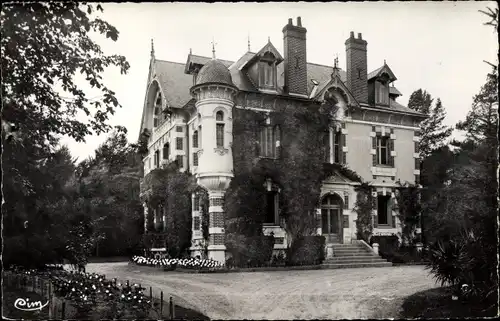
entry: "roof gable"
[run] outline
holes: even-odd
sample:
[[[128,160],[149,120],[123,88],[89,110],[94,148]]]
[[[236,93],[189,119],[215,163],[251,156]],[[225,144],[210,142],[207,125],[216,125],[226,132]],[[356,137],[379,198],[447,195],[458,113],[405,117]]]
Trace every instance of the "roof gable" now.
[[[390,68],[385,62],[384,65],[381,67],[369,73],[367,76],[368,81],[381,77],[385,72],[389,77],[390,83],[398,79],[396,77]]]
[[[265,57],[266,53],[270,53],[275,57],[276,63],[277,64],[281,63],[284,59],[279,52],[275,47],[269,40],[268,43],[258,52],[249,60],[240,67],[241,69],[250,67],[252,65],[260,58]]]
[[[342,80],[340,74],[338,67],[331,75],[331,79],[327,82],[325,84],[315,95],[314,98],[319,101],[323,101],[323,97],[326,91],[331,88],[339,88],[346,94],[348,98],[347,102],[349,106],[353,106],[358,107],[360,106],[358,101],[356,100],[351,91],[350,91]]]

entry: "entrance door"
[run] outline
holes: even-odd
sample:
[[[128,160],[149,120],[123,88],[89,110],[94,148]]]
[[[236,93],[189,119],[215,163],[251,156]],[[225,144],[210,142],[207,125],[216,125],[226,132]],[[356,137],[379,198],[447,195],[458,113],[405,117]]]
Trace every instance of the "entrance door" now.
[[[341,212],[341,200],[337,197],[333,195],[328,195],[323,198],[321,207],[322,225],[322,234],[326,237],[326,241],[332,243],[330,242],[339,243],[341,240],[340,220]]]

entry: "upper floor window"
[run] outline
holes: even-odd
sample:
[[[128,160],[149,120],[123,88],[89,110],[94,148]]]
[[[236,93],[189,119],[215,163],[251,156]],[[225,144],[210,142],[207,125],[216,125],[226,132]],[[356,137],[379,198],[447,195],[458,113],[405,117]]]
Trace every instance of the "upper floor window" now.
[[[183,168],[183,156],[181,155],[177,155],[176,158],[177,166],[178,164],[179,168]]]
[[[223,148],[224,146],[224,129],[225,125],[223,121],[224,121],[224,114],[221,110],[216,113],[216,147],[219,148]]]
[[[342,135],[340,127],[339,128],[331,129],[325,138],[325,145],[327,146],[327,150],[325,160],[328,163],[342,163],[342,145],[341,141]]]
[[[389,147],[389,137],[385,136],[377,136],[377,150],[376,148],[377,156],[377,163],[381,165],[389,165],[390,152]]]
[[[259,63],[259,86],[262,88],[275,89],[276,85],[276,71],[275,58],[273,54],[269,52],[266,52]]]
[[[279,158],[279,152],[281,136],[281,131],[279,125],[272,126],[267,124],[266,126],[262,127],[260,133],[260,142],[259,140],[260,150],[259,155],[262,157]]]
[[[192,144],[193,148],[197,148],[199,147],[198,142],[198,131],[195,130],[192,137]]]
[[[181,137],[177,137],[176,140],[176,150],[183,150],[183,138]]]
[[[161,93],[158,91],[156,96],[154,105],[153,122],[153,127],[156,128],[159,124],[160,117],[161,107],[162,100]]]
[[[389,96],[389,92],[388,87],[385,83],[381,83],[380,81],[378,88],[377,95],[377,103],[384,104],[388,104]]]

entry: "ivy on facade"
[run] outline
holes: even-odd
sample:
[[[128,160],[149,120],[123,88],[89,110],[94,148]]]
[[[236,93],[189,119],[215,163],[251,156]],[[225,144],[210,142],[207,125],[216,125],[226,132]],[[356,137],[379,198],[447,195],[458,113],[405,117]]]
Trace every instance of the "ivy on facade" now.
[[[268,114],[251,110],[233,109],[233,144],[234,172],[238,174],[232,181],[226,196],[227,233],[242,233],[249,236],[262,230],[265,191],[264,184],[268,178],[279,187],[280,215],[283,219],[289,245],[293,240],[303,236],[315,234],[318,228],[315,209],[319,206],[320,189],[323,181],[330,172],[323,167],[326,151],[324,140],[334,122],[332,109],[327,106],[312,103],[306,106],[289,104],[282,105]],[[281,130],[279,158],[262,158],[259,154],[259,133],[263,126],[274,126],[279,125]]]
[[[192,215],[191,196],[196,187],[195,181],[193,176],[187,173],[180,173],[175,163],[172,163],[163,168],[159,168],[152,171],[146,175],[141,186],[141,190],[143,193],[143,200],[147,205],[149,209],[149,214],[148,221],[150,222],[156,210],[157,218],[164,217],[166,230],[163,238],[169,255],[173,257],[178,257],[187,251],[191,244],[192,226]]]
[[[421,214],[420,195],[420,189],[417,185],[411,184],[400,184],[401,186],[397,188],[396,197],[398,207],[396,211],[401,225],[402,242],[407,245],[412,244],[415,240],[415,236],[416,228],[419,227]]]
[[[358,240],[363,240],[368,243],[370,239],[373,232],[372,215],[373,209],[374,197],[372,194],[373,187],[368,183],[365,182],[354,188],[357,193],[356,200],[354,210],[357,214],[356,227],[356,235]]]

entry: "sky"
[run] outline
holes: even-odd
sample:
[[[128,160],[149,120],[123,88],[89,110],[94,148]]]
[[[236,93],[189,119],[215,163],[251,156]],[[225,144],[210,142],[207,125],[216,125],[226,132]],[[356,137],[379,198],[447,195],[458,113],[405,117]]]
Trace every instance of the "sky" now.
[[[412,92],[420,88],[427,90],[435,98],[440,98],[447,112],[445,124],[451,126],[464,119],[471,106],[473,97],[484,83],[491,68],[484,60],[497,64],[498,39],[493,27],[483,25],[489,18],[477,11],[496,7],[496,3],[486,1],[468,2],[399,2],[261,3],[108,3],[103,5],[104,11],[98,15],[119,30],[119,39],[115,42],[96,35],[95,40],[106,54],[123,54],[131,66],[127,75],[121,75],[118,68],[110,68],[103,73],[103,82],[113,90],[122,106],[109,120],[110,125],[121,125],[127,127],[129,141],[134,142],[138,139],[146,89],[152,38],[157,59],[184,63],[191,48],[193,54],[212,57],[212,39],[216,44],[216,56],[221,59],[235,61],[247,51],[249,39],[252,52],[257,52],[268,42],[268,36],[279,52],[283,54],[283,38],[282,29],[292,17],[295,25],[298,15],[302,20],[302,26],[307,29],[307,62],[332,66],[337,54],[340,67],[345,70],[345,41],[351,32],[360,33],[368,43],[368,72],[382,66],[385,60],[395,74],[398,80],[394,83],[404,96],[398,98],[399,103],[406,105]],[[91,155],[106,138],[105,134],[98,136],[88,136],[85,143],[78,143],[70,138],[64,137],[61,142],[69,147],[72,153],[80,161]],[[88,89],[89,97],[94,97],[95,93]]]

